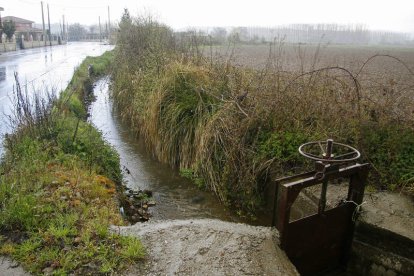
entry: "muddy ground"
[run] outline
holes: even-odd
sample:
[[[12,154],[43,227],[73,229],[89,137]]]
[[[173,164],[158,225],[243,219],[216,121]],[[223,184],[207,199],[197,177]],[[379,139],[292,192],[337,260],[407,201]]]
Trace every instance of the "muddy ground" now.
[[[127,227],[114,227],[113,230],[122,234],[136,236],[140,238],[148,250],[148,256],[144,264],[129,271],[125,275],[298,275],[294,267],[287,258],[283,251],[278,247],[278,232],[268,227],[259,227],[207,219],[198,219],[196,220],[179,220],[142,223]]]

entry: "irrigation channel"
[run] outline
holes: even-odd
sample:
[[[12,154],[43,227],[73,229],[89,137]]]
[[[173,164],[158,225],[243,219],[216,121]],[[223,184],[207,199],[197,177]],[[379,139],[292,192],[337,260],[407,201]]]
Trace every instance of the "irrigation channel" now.
[[[151,218],[155,220],[172,219],[188,219],[205,218],[218,219],[233,222],[245,222],[251,224],[263,224],[262,220],[252,221],[241,218],[236,214],[225,208],[211,192],[202,190],[189,180],[180,176],[178,172],[170,167],[155,160],[147,150],[142,141],[134,135],[130,128],[121,122],[113,108],[113,104],[109,96],[109,78],[103,78],[95,83],[94,94],[96,99],[90,107],[90,120],[103,134],[105,138],[119,153],[124,177],[127,187],[133,190],[148,190],[152,191],[156,205],[150,208]]]

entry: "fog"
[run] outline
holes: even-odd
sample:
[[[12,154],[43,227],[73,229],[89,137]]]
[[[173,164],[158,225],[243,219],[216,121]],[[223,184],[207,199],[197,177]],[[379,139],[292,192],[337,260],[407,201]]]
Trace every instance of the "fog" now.
[[[312,1],[304,0],[281,1],[267,0],[245,1],[237,1],[231,0],[227,1],[211,0],[207,1],[181,0],[172,1],[168,0],[120,0],[116,1],[88,0],[49,0],[44,3],[46,13],[46,4],[49,3],[51,23],[58,23],[62,21],[62,15],[64,14],[67,22],[88,25],[97,24],[99,15],[103,25],[108,21],[108,5],[110,9],[111,22],[116,23],[120,17],[124,8],[128,8],[131,15],[144,14],[150,14],[177,30],[181,30],[188,27],[239,27],[262,27],[267,28],[272,27],[290,26],[294,24],[308,25],[323,24],[334,24],[340,26],[361,26],[365,29],[387,32],[389,31],[409,34],[410,38],[414,38],[414,1],[406,0],[383,1],[373,0],[354,0],[342,1],[316,0]],[[36,0],[0,0],[0,6],[5,10],[0,14],[4,16],[11,15],[28,19],[38,23],[42,23],[40,1]]]

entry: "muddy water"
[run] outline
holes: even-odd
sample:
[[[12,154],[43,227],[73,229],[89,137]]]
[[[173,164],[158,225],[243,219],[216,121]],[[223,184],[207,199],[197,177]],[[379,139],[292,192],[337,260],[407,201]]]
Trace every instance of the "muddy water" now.
[[[128,187],[135,190],[142,190],[147,189],[153,191],[153,196],[157,204],[150,209],[153,219],[178,219],[201,218],[212,218],[235,222],[244,222],[257,224],[258,222],[247,221],[240,218],[235,214],[225,208],[216,198],[211,192],[203,191],[199,189],[192,183],[179,175],[177,171],[164,164],[156,161],[148,152],[142,142],[136,138],[128,127],[122,124],[113,109],[111,100],[109,98],[108,87],[109,79],[101,79],[96,84],[94,91],[96,101],[91,105],[90,114],[90,121],[101,131],[108,142],[112,144],[119,153],[124,176]]]

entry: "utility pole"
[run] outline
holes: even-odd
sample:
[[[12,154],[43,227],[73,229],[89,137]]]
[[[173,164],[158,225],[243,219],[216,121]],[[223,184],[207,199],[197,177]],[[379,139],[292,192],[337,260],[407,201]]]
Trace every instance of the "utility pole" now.
[[[42,18],[43,34],[44,46],[46,46],[46,42],[45,27],[44,16],[43,5],[43,1],[41,1]]]
[[[63,29],[62,40],[67,40],[65,39],[66,37],[66,28],[65,21],[65,17],[66,16],[62,15],[63,25]]]
[[[51,38],[51,34],[50,19],[49,8],[49,4],[47,4],[48,17],[48,21],[49,35],[49,43],[51,47],[52,45]]]
[[[99,39],[101,43],[102,41],[102,32],[101,28],[100,15],[99,18]]]
[[[109,43],[111,35],[111,30],[110,15],[110,9],[108,4],[108,43]]]
[[[0,43],[2,43],[2,36],[3,30],[1,16],[1,11],[4,11],[4,8],[2,7],[0,7]]]

